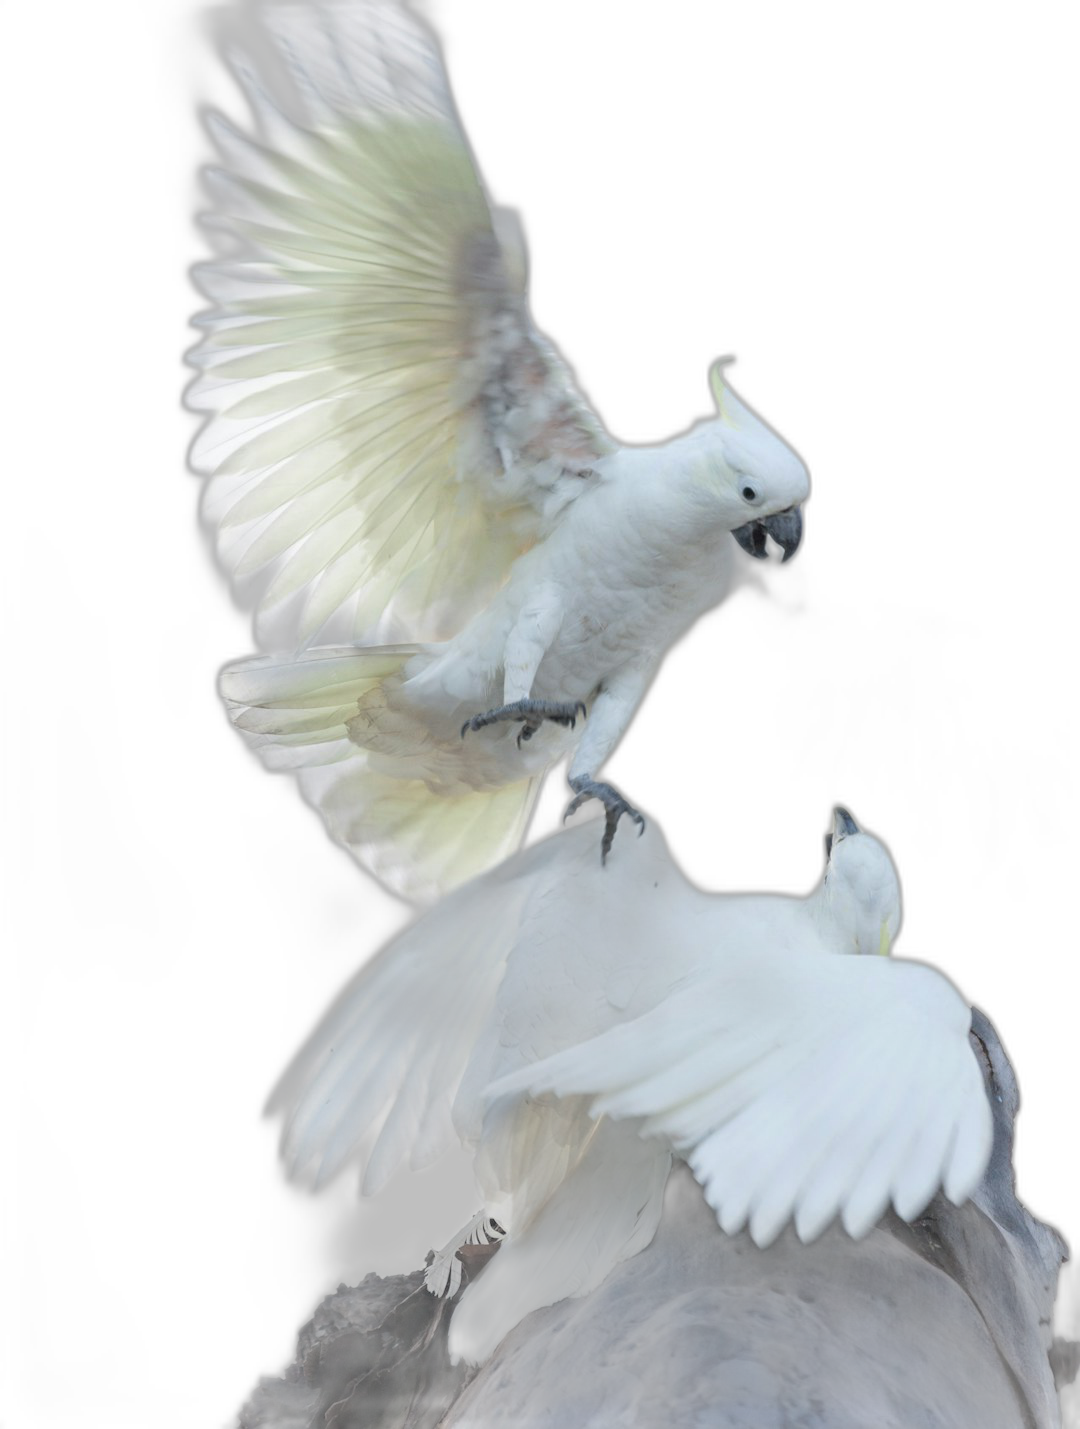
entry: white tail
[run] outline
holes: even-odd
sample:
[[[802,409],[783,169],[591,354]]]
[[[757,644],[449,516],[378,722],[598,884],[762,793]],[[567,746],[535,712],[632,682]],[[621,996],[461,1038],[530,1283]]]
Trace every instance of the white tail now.
[[[413,901],[428,902],[498,863],[521,844],[540,781],[527,778],[491,791],[455,787],[445,792],[429,783],[431,738],[419,717],[387,696],[400,686],[403,669],[421,647],[401,645],[359,650],[350,648],[316,649],[294,659],[255,657],[225,667],[219,684],[233,723],[269,769],[296,772],[304,797],[320,812],[332,837],[392,891]]]

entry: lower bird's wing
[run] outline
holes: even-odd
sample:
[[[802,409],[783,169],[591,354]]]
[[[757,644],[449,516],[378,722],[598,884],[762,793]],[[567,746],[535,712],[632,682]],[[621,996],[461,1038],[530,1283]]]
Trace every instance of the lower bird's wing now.
[[[271,1095],[270,1110],[283,1116],[282,1153],[291,1175],[323,1185],[352,1160],[364,1164],[364,1193],[375,1193],[403,1163],[422,1168],[462,1138],[453,1113],[469,1064],[486,1037],[499,1034],[492,1013],[508,960],[530,921],[530,908],[557,905],[560,889],[586,864],[596,863],[594,830],[587,826],[545,840],[457,890],[412,923],[353,978],[309,1037]]]
[[[592,1115],[638,1119],[642,1135],[662,1137],[687,1158],[726,1232],[748,1227],[758,1245],[768,1244],[792,1217],[801,1239],[814,1239],[838,1213],[853,1236],[866,1234],[891,1202],[907,1220],[922,1210],[940,1185],[956,1203],[970,1195],[987,1165],[992,1139],[991,1115],[981,1073],[969,1042],[970,1010],[948,980],[928,966],[894,959],[821,954],[730,956],[719,950],[654,1009],[591,1040],[497,1080],[488,1090],[493,1100],[523,1093],[590,1094]]]
[[[583,1042],[661,1003],[702,953],[691,928],[700,906],[716,902],[692,889],[672,859],[658,827],[651,821],[641,836],[617,841],[605,865],[597,857],[595,824],[591,821],[550,838],[544,871],[530,874],[531,891],[487,1020],[462,1081],[456,1108],[457,1125],[481,1149],[477,1157],[495,1158],[511,1147],[520,1168],[528,1158],[535,1178],[547,1122],[535,1126],[537,1140],[527,1158],[519,1140],[504,1141],[493,1134],[495,1112],[484,1095],[491,1081]],[[524,1172],[492,1163],[494,1184],[504,1188],[522,1184]],[[513,864],[523,867],[532,850]]]
[[[269,1110],[284,1116],[281,1147],[289,1175],[322,1186],[354,1159],[364,1165],[363,1189],[366,1195],[381,1188],[404,1161],[419,1170],[458,1142],[450,1113],[456,1090],[476,1038],[489,1012],[528,888],[519,881],[487,876],[444,899],[437,909],[414,922],[348,984],[287,1069],[271,1097]]]

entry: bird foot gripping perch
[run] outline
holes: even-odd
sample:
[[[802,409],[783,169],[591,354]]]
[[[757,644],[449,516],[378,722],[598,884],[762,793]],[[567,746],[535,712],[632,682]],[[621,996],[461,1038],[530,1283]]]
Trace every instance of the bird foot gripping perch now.
[[[470,731],[477,731],[491,724],[508,721],[518,721],[524,725],[516,740],[518,748],[532,737],[546,720],[571,729],[575,728],[578,716],[585,717],[587,708],[582,701],[573,702],[551,701],[525,698],[473,716],[462,725],[461,732],[462,739]]]
[[[474,1274],[497,1250],[507,1231],[496,1219],[481,1211],[441,1249],[430,1253],[424,1276],[424,1288],[436,1298],[454,1298],[461,1288],[464,1267],[471,1266]]]
[[[620,817],[627,814],[638,826],[639,836],[644,832],[645,818],[610,784],[593,780],[590,776],[578,776],[568,779],[575,796],[564,813],[564,822],[587,800],[596,798],[603,804],[605,811],[605,828],[601,843],[601,861],[606,864]]]

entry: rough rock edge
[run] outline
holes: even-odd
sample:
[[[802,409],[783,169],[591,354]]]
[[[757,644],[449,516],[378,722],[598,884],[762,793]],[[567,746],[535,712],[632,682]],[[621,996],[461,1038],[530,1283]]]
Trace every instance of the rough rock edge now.
[[[465,1366],[451,1366],[447,1346],[448,1325],[454,1302],[433,1297],[424,1289],[422,1269],[409,1274],[382,1278],[372,1272],[356,1287],[341,1286],[323,1300],[299,1334],[296,1358],[283,1377],[262,1379],[239,1415],[238,1429],[371,1429],[434,1429],[477,1371]],[[499,1247],[495,1244],[464,1247],[462,1289]]]

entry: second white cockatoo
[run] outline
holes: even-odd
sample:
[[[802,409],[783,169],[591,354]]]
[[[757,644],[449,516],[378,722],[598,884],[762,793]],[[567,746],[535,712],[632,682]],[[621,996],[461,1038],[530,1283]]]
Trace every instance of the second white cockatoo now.
[[[224,252],[195,273],[211,301],[189,401],[210,414],[192,449],[195,468],[209,477],[203,508],[236,591],[255,608],[261,655],[226,667],[220,685],[233,722],[271,768],[293,770],[335,837],[391,888],[413,898],[431,897],[492,865],[520,844],[544,772],[568,755],[572,805],[598,798],[606,811],[601,853],[607,855],[620,816],[641,817],[599,774],[670,645],[729,589],[734,538],[752,557],[766,556],[770,536],[788,558],[799,546],[809,476],[798,455],[730,390],[719,362],[710,375],[717,414],[663,445],[630,448],[613,440],[577,392],[569,371],[529,316],[524,241],[514,216],[491,205],[453,106],[438,46],[427,28],[396,0],[292,4],[270,0],[258,9],[257,61],[231,57],[254,111],[257,132],[247,135],[216,114],[207,121],[222,162],[206,172]]]
[[[648,1245],[655,1231],[673,1154],[688,1161],[726,1233],[746,1228],[759,1247],[769,1244],[790,1220],[803,1241],[814,1240],[837,1215],[851,1236],[866,1235],[891,1203],[904,1219],[917,1215],[940,1187],[957,1203],[972,1193],[987,1164],[992,1138],[990,1107],[969,1038],[970,1009],[949,981],[932,967],[888,957],[900,923],[899,882],[886,848],[837,809],[823,879],[808,896],[704,894],[682,877],[654,824],[642,839],[619,843],[602,871],[587,826],[555,835],[459,890],[396,937],[347,987],[283,1077],[271,1105],[285,1117],[282,1147],[290,1175],[322,1185],[353,1160],[363,1164],[363,1192],[376,1194],[403,1164],[419,1170],[455,1144],[472,1149],[481,1212],[430,1265],[428,1287],[454,1292],[461,1277],[456,1255],[463,1243],[507,1233],[493,1259],[463,1293],[449,1328],[452,1354],[480,1363],[527,1312],[594,1289],[617,1263]]]

